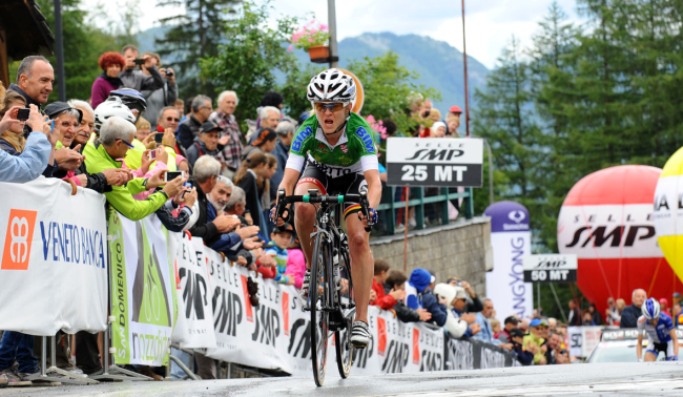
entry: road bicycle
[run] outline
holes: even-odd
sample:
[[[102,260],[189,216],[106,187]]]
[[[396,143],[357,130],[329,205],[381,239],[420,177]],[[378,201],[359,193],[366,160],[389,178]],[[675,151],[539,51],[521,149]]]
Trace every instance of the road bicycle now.
[[[286,196],[284,190],[279,190],[278,196],[276,216],[291,222],[291,213],[287,206],[299,202],[317,204],[315,226],[315,231],[311,236],[314,240],[308,301],[304,303],[304,309],[310,311],[310,331],[313,373],[316,386],[322,386],[325,380],[328,340],[333,335],[335,345],[337,366],[340,376],[345,379],[349,376],[353,360],[354,351],[351,342],[351,328],[355,310],[355,303],[353,299],[353,287],[351,276],[350,259],[347,236],[341,226],[341,218],[345,205],[360,204],[363,215],[368,216],[368,202],[365,194],[322,195],[316,190],[309,190],[307,195],[298,195]]]

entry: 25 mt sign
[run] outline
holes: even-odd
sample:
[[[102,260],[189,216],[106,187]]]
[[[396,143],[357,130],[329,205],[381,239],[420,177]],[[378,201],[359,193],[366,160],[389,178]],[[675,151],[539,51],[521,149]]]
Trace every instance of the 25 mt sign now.
[[[388,185],[433,186],[449,186],[480,187],[482,183],[483,140],[474,138],[453,139],[449,138],[428,139],[420,138],[389,138],[387,144],[387,159]]]

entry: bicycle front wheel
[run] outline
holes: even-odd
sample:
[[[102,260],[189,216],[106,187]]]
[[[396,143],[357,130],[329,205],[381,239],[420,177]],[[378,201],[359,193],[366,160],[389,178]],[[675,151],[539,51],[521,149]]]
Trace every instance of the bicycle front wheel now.
[[[312,366],[315,382],[317,386],[322,386],[324,382],[326,371],[326,365],[329,330],[329,312],[326,310],[329,306],[329,301],[326,289],[326,282],[332,277],[328,272],[328,267],[332,259],[332,248],[330,243],[324,234],[319,233],[316,237],[311,266],[311,275],[309,295],[310,299],[311,325],[311,336]]]
[[[341,289],[338,295],[338,302],[345,328],[335,331],[335,345],[337,366],[340,376],[344,379],[349,377],[353,361],[353,347],[351,343],[351,329],[353,320],[355,313],[355,305],[353,299],[353,287],[350,275],[350,263],[348,251],[342,250],[339,255],[339,265],[341,270],[340,277],[346,278],[346,286]]]

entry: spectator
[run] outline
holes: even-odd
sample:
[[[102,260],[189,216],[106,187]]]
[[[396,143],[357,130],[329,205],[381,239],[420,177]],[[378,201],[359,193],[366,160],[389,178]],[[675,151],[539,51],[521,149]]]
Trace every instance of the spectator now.
[[[522,365],[527,366],[532,365],[534,358],[534,354],[526,349],[523,342],[525,336],[524,332],[520,329],[513,329],[510,333],[510,337],[513,348],[512,350],[516,353],[516,358]]]
[[[305,257],[300,245],[300,241],[294,231],[293,236],[292,243],[288,249],[288,255],[286,275],[295,281],[293,285],[298,289],[301,288],[306,269]]]
[[[167,106],[173,105],[177,97],[177,88],[175,71],[171,68],[161,68],[157,70],[162,77],[163,83],[159,88],[153,89],[141,89],[141,93],[145,98],[147,102],[147,107],[143,114],[146,119],[150,120],[152,127],[156,128],[156,122],[162,109]],[[155,53],[144,53],[143,58],[149,55],[151,67],[158,68],[162,65],[159,55]],[[148,77],[152,77],[152,71],[146,64],[141,65],[142,73]]]
[[[493,317],[494,307],[492,299],[484,299],[483,304],[483,311],[476,313],[476,321],[479,325],[481,331],[474,336],[474,338],[479,339],[485,342],[490,343],[494,343],[493,332],[491,326],[490,321]]]
[[[674,323],[674,326],[678,327],[679,325],[683,324],[683,312],[680,303],[674,303],[672,310],[672,319]]]
[[[547,349],[543,346],[545,341],[544,336],[548,329],[547,321],[544,319],[535,318],[529,323],[530,331],[529,335],[524,336],[524,349],[534,354],[533,362],[537,365],[542,365],[546,364],[545,353]]]
[[[255,226],[259,226],[262,231],[265,227],[266,220],[263,215],[263,211],[260,198],[262,194],[258,189],[256,180],[260,177],[266,178],[268,170],[266,155],[260,151],[254,151],[247,159],[243,161],[235,176],[234,182],[244,190],[246,195],[247,210],[251,215]],[[266,240],[267,236],[261,235],[262,239]]]
[[[101,103],[107,99],[111,91],[115,90],[125,85],[119,76],[126,63],[125,59],[118,52],[105,52],[99,57],[98,64],[103,73],[93,81],[91,92],[91,104],[94,109]]]
[[[186,120],[180,123],[177,130],[176,136],[182,148],[187,149],[191,146],[196,138],[201,127],[208,119],[208,118],[212,112],[212,105],[211,100],[208,96],[202,95],[198,95],[191,101],[191,112]]]
[[[227,234],[235,229],[240,223],[239,219],[231,215],[220,213],[221,208],[216,209],[207,197],[218,183],[220,174],[220,163],[211,156],[202,156],[196,162],[193,171],[193,182],[197,188],[198,198],[193,212],[197,213],[197,220],[190,232],[193,236],[201,237],[207,245],[215,249],[217,248],[221,251],[226,251],[231,249],[243,239],[237,240]],[[213,200],[220,208],[222,203],[227,203],[227,199],[217,199],[218,195],[228,198],[227,187],[233,185],[229,180],[220,178],[225,188],[226,192],[215,191]],[[221,248],[214,244],[222,244]],[[253,236],[254,233],[247,237]]]
[[[431,313],[421,307],[415,310],[408,307],[403,300],[399,300],[393,308],[399,321],[408,322],[429,321],[431,318]],[[398,270],[391,270],[388,275],[384,285],[384,289],[385,295],[395,291],[401,291],[405,292],[406,288],[407,276],[402,272]]]
[[[82,111],[74,109],[64,102],[54,102],[45,107],[45,112],[51,120],[51,124],[59,137],[57,144],[55,145],[54,162],[50,164],[43,174],[47,177],[56,177],[67,179],[76,184],[84,185],[86,179],[73,178],[75,174],[75,170],[79,168],[83,161],[83,157],[80,152],[80,146],[75,150],[71,150],[71,145],[75,136],[76,130],[80,127],[80,123],[82,119]]]
[[[12,155],[17,155],[23,152],[26,145],[26,139],[24,136],[24,132],[23,123],[20,122],[11,124],[8,128],[0,132],[0,149]],[[2,109],[0,111],[0,118],[4,116],[8,111],[14,107],[26,108],[26,99],[18,93],[14,91],[10,91],[4,96]]]
[[[132,220],[139,220],[159,209],[169,198],[174,196],[181,191],[183,181],[182,177],[178,177],[164,186],[161,190],[150,195],[144,200],[134,200],[133,195],[148,189],[154,189],[163,185],[163,173],[135,183],[130,183],[126,186],[114,186],[110,192],[105,193],[107,203],[126,217]],[[122,164],[118,159],[125,157],[126,153],[132,146],[131,142],[135,132],[135,127],[131,122],[117,116],[112,116],[105,120],[99,132],[99,139],[93,144],[93,148],[86,157],[86,170],[91,174],[114,168],[121,168]]]
[[[491,329],[493,333],[493,339],[498,343],[496,344],[500,344],[500,342],[499,338],[502,331],[501,325],[500,321],[496,318],[491,318],[490,321]]]
[[[562,364],[566,364],[570,363],[570,360],[568,351],[562,347],[562,339],[560,335],[555,332],[551,332],[546,342],[545,362],[549,365]]]
[[[92,174],[88,174],[86,168],[85,163],[83,161],[74,171],[80,185],[89,189],[102,193],[106,192],[111,190],[111,186],[119,186],[125,184],[132,178],[132,174],[128,170],[118,169],[108,169],[100,173]],[[79,100],[70,100],[67,105],[72,108],[80,111],[82,116],[80,126],[76,128],[73,140],[71,144],[71,149],[76,149],[80,147],[78,154],[82,154],[85,149],[87,143],[93,134],[94,118],[94,112],[87,102]],[[62,176],[66,176],[66,173],[61,173]],[[59,172],[54,176],[60,176]]]
[[[577,306],[576,301],[572,299],[568,301],[569,312],[567,322],[569,326],[578,326],[582,325],[582,319],[580,310]]]
[[[29,134],[24,148],[21,154],[14,156],[0,149],[0,167],[3,171],[0,175],[0,181],[20,183],[27,182],[38,178],[52,160],[53,148],[58,138],[57,134],[51,131],[50,126],[46,124],[36,105],[30,105],[30,118],[24,123],[37,133]],[[20,107],[16,106],[9,109],[4,109],[4,113],[0,119],[0,133],[16,126],[22,125],[23,122],[16,118]]]
[[[442,138],[446,136],[447,129],[446,128],[446,124],[440,121],[436,121],[430,128],[430,136],[428,137],[435,138]]]
[[[287,162],[289,150],[295,131],[295,125],[289,121],[284,120],[279,123],[275,130],[278,137],[274,150],[272,152],[277,160],[277,168],[271,179],[271,185],[270,194],[271,200],[275,200],[277,193],[277,188],[280,184],[284,173],[285,166]]]
[[[512,329],[517,329],[518,323],[519,325],[519,320],[514,316],[509,316],[504,319],[504,326],[499,334],[498,339],[504,347],[511,349],[513,347],[510,345],[511,341],[510,337]]]
[[[618,326],[620,321],[620,314],[615,301],[613,297],[609,297],[607,302],[607,306],[605,314],[605,321],[607,326]]]
[[[638,319],[642,314],[641,307],[646,298],[646,294],[645,290],[641,289],[635,289],[632,293],[632,304],[624,309],[621,315],[620,328],[636,328]]]
[[[287,223],[275,227],[270,235],[271,240],[265,248],[266,258],[275,259],[274,266],[263,262],[262,258],[257,259],[257,264],[261,265],[258,271],[266,278],[273,278],[275,281],[285,285],[294,285],[294,279],[286,273],[288,260],[288,248],[291,244],[293,239],[294,230],[291,224]]]
[[[18,69],[17,74],[16,84],[11,84],[8,91],[14,91],[23,96],[26,101],[27,106],[32,104],[39,107],[47,102],[49,96],[53,89],[54,75],[54,71],[50,63],[45,57],[37,55],[32,55],[24,58],[21,62]]]
[[[457,286],[459,287],[454,287],[456,292],[454,298],[451,302],[451,307],[449,308],[455,318],[460,319],[468,324],[467,330],[465,332],[462,336],[468,338],[475,335],[481,331],[480,325],[476,321],[476,314],[466,311],[468,304],[467,300],[468,296],[463,287]]]
[[[588,309],[589,314],[590,313],[591,317],[591,321],[594,325],[598,326],[603,325],[602,317],[596,307],[594,303],[590,303]]]
[[[660,311],[670,317],[672,316],[671,311],[668,306],[668,300],[665,298],[661,298],[660,300],[659,298],[660,307]]]
[[[209,121],[213,122],[221,128],[220,135],[221,143],[223,146],[223,156],[226,168],[222,174],[231,179],[239,168],[243,147],[244,149],[243,140],[238,121],[234,116],[234,112],[239,102],[237,95],[234,91],[227,90],[221,93],[218,97],[218,109],[209,116]]]
[[[207,121],[200,127],[198,136],[190,147],[186,151],[187,155],[186,157],[192,167],[198,158],[204,155],[210,155],[218,160],[223,164],[222,154],[218,147],[220,127],[213,122]]]
[[[269,128],[274,130],[277,126],[281,119],[281,113],[278,107],[272,106],[263,106],[258,109],[258,118],[256,124],[254,128],[250,130],[246,138],[246,140],[250,145],[256,137],[256,133],[260,131],[265,128]]]
[[[158,71],[152,64],[152,59],[148,54],[141,59],[138,59],[138,49],[133,45],[125,45],[122,50],[122,54],[125,60],[125,64],[123,72],[119,76],[123,82],[123,86],[141,92],[145,90],[155,90],[162,87],[164,83],[163,78]],[[149,73],[149,77],[140,70],[140,66],[144,66]]]
[[[452,310],[448,310],[451,306],[456,298],[458,287],[457,288],[449,284],[444,283],[440,283],[435,286],[434,291],[435,294],[440,303],[447,307],[447,321],[444,325],[444,328],[451,337],[458,339],[464,336],[468,330],[468,326],[467,322],[460,318],[455,316],[455,314]]]
[[[408,285],[406,301],[408,306],[412,309],[424,308],[431,313],[431,321],[440,327],[446,323],[447,317],[446,307],[439,303],[429,287],[436,280],[426,269],[416,268],[411,273]]]
[[[446,282],[454,286],[458,286],[464,289],[467,294],[467,305],[463,311],[470,313],[474,313],[479,312],[483,310],[483,305],[470,283],[464,280],[461,280],[455,277],[451,277]]]
[[[160,111],[156,129],[155,141],[159,141],[171,158],[175,158],[175,162],[179,166],[184,158],[178,153],[183,153],[184,149],[179,146],[176,139],[176,132],[181,118],[181,114],[175,107],[167,106]],[[168,165],[170,170],[174,170],[174,162],[170,161]],[[187,164],[189,171],[189,162],[185,161]],[[160,136],[157,134],[163,134]]]
[[[225,209],[225,213],[233,215],[237,215],[241,218],[243,218],[243,223],[250,225],[254,225],[250,215],[246,210],[246,195],[243,189],[238,186],[233,186],[233,190],[227,203]]]
[[[449,112],[446,117],[446,121],[448,129],[448,135],[455,138],[461,137],[458,131],[460,124],[460,118],[462,113],[462,109],[456,105],[450,106]]]
[[[384,310],[389,310],[395,306],[397,302],[405,298],[405,290],[396,290],[392,291],[388,294],[385,293],[384,284],[388,278],[390,266],[388,262],[382,259],[375,259],[374,266],[374,275],[372,283],[372,288],[375,298],[370,300],[370,304],[377,306]]]
[[[254,151],[259,150],[265,153],[270,153],[274,151],[276,146],[276,141],[277,135],[274,129],[268,128],[261,128],[258,133],[254,135],[250,145],[245,148],[242,153],[242,161],[246,158]]]

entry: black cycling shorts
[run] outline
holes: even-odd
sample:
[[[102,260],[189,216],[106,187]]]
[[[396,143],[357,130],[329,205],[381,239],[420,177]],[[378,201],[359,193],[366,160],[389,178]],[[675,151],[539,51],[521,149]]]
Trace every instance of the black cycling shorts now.
[[[321,194],[333,195],[340,194],[353,194],[368,193],[368,188],[364,175],[357,173],[352,173],[336,178],[331,178],[321,170],[314,165],[309,163],[304,170],[297,184],[297,185],[305,183],[313,184],[317,186]],[[353,213],[360,211],[360,205],[351,205],[346,208],[344,212],[344,218]]]

